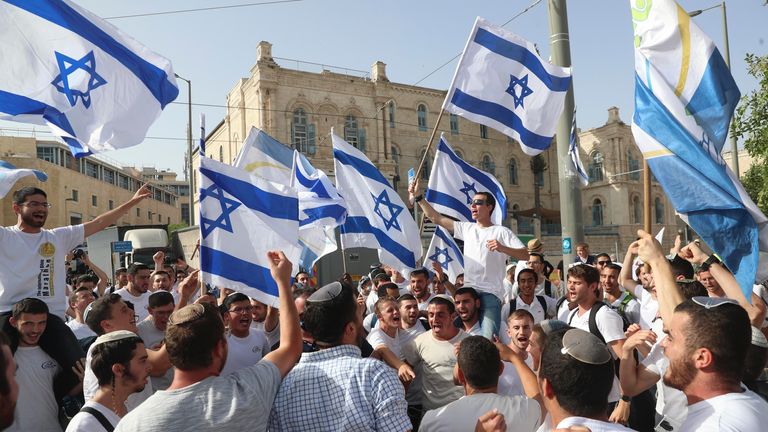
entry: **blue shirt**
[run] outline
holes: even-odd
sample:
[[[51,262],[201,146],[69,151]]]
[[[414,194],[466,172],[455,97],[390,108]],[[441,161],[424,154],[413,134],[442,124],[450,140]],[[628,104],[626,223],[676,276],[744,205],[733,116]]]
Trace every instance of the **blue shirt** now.
[[[361,358],[360,348],[352,345],[342,345],[309,353],[304,353],[299,362],[284,379],[272,408],[269,427],[270,431],[406,431],[412,428],[407,412],[407,405],[403,388],[394,369],[377,360]]]

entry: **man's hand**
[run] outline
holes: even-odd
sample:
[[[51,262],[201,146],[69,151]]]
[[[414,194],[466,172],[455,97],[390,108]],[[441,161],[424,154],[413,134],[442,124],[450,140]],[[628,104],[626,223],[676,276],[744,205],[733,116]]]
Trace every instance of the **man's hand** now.
[[[134,195],[131,200],[134,204],[144,199],[152,196],[152,192],[150,187],[150,183],[145,183],[142,187],[138,189]]]
[[[629,337],[636,333],[637,331],[641,330],[641,328],[638,324],[634,323],[630,324],[625,332],[625,337]]]
[[[197,291],[199,287],[198,280],[198,276],[199,270],[195,270],[185,277],[179,284],[177,288],[180,296],[188,300],[192,298]]]
[[[155,264],[155,270],[162,270],[163,268],[163,263],[165,258],[165,254],[164,251],[157,251],[153,256],[153,261]]]
[[[416,375],[410,365],[404,362],[398,369],[397,372],[400,379],[403,384],[408,384],[415,379]]]
[[[496,408],[480,416],[475,426],[475,432],[503,432],[507,430],[504,416]]]
[[[659,242],[649,233],[648,233],[643,230],[638,230],[637,232],[639,239],[635,242],[637,245],[639,258],[646,263],[650,263],[652,267],[661,260],[667,260]]]
[[[438,279],[442,277],[443,271],[442,267],[439,263],[435,261],[431,261],[431,265],[435,272],[438,278]]]
[[[706,261],[709,257],[709,255],[705,254],[701,249],[698,244],[694,243],[690,243],[681,249],[678,255],[684,259],[694,264],[700,265]]]
[[[292,269],[292,263],[290,262],[282,251],[267,251],[267,257],[269,258],[270,272],[274,280],[290,280]]]
[[[633,334],[626,339],[622,347],[622,351],[626,354],[630,354],[634,349],[640,347],[649,343],[652,345],[656,343],[657,339],[656,333],[651,330],[638,330]]]
[[[418,195],[419,191],[419,183],[418,179],[414,180],[415,181],[408,186],[409,197],[412,202],[414,197]]]
[[[618,424],[627,425],[630,413],[630,403],[619,400],[609,419],[609,422],[618,423]]]
[[[494,251],[500,251],[501,248],[504,248],[504,245],[502,244],[497,240],[493,239],[494,240],[488,240],[487,242],[487,246],[489,250]]]
[[[78,377],[80,383],[82,384],[84,379],[85,367],[85,363],[86,359],[85,358],[81,358],[73,365],[71,369],[74,374]]]
[[[675,255],[679,254],[681,247],[682,242],[681,235],[677,234],[675,238],[673,247],[669,250],[670,255]]]

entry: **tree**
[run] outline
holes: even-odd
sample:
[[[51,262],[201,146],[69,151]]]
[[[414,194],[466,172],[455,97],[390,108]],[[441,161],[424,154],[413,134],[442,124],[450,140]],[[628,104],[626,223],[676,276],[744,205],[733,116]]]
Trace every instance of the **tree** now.
[[[754,163],[742,178],[743,184],[750,196],[764,213],[768,213],[768,59],[768,55],[760,57],[753,54],[747,54],[746,58],[749,74],[755,77],[758,81],[758,87],[748,94],[743,96],[736,110],[731,126],[731,133],[738,138],[744,138],[744,146],[750,156],[754,159]]]

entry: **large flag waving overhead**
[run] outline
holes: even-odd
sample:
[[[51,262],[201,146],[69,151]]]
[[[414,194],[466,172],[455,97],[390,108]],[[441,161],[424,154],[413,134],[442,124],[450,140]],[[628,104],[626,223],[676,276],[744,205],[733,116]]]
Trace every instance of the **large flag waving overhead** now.
[[[16,182],[23,177],[34,176],[40,181],[47,181],[47,175],[42,171],[31,169],[20,169],[5,161],[0,160],[0,198],[4,198]]]
[[[687,13],[672,0],[655,0],[644,3],[642,8],[633,7],[632,14],[635,27],[635,110],[632,127],[634,137],[655,175],[681,216],[722,259],[733,273],[749,300],[758,267],[759,252],[768,250],[768,221],[748,196],[738,179],[728,168],[720,155],[734,108],[740,97],[739,91],[719,52],[712,42],[691,20]],[[768,266],[761,264],[763,273]]]
[[[440,265],[451,281],[455,281],[456,277],[460,274],[464,273],[464,263],[463,254],[454,240],[448,232],[440,226],[436,226],[435,230],[426,255],[428,261],[435,262]]]
[[[200,158],[200,205],[201,211],[200,226],[201,230],[200,263],[203,280],[214,285],[234,289],[267,304],[278,306],[278,291],[276,283],[271,277],[266,252],[270,250],[282,250],[295,266],[301,250],[297,247],[298,225],[298,202],[296,189],[273,183],[249,174],[241,169],[224,164],[209,158]]]
[[[475,23],[455,73],[454,78],[443,105],[443,109],[473,121],[493,128],[519,141],[525,153],[532,156],[541,153],[550,146],[556,127],[564,106],[565,95],[571,83],[570,69],[552,65],[541,59],[532,43],[519,36],[478,17]]]
[[[425,198],[438,212],[452,217],[461,221],[473,222],[470,205],[475,194],[479,192],[490,192],[495,198],[497,203],[491,216],[492,222],[497,225],[501,225],[505,217],[506,205],[506,198],[503,188],[496,178],[491,174],[476,168],[464,161],[456,154],[442,135],[441,135],[431,172]]]
[[[422,250],[419,229],[404,203],[389,182],[364,154],[332,132],[332,137],[335,166],[336,185],[339,192],[346,200],[348,214],[346,221],[341,227],[341,239],[344,247],[354,247],[377,248],[380,262],[398,270],[403,274],[408,274],[417,264],[422,255]]]
[[[80,157],[100,151],[127,147],[142,143],[148,129],[166,105],[177,97],[178,91],[171,63],[90,12],[66,0],[33,1],[23,0],[7,0],[0,3],[0,119],[46,125],[68,145],[75,156]]]
[[[347,214],[344,201],[323,171],[315,169],[303,155],[282,144],[264,132],[252,127],[235,162],[235,166],[242,168],[252,174],[276,183],[293,186],[298,190],[300,227],[299,232],[299,244],[304,248],[298,263],[303,269],[310,269],[319,258],[337,249],[334,228],[342,224]]]

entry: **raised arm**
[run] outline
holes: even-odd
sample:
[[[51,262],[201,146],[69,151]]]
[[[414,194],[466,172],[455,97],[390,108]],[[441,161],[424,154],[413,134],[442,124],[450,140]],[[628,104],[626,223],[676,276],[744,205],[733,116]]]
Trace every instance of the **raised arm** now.
[[[105,290],[108,284],[109,279],[106,273],[93,262],[89,258],[87,253],[85,253],[82,258],[85,265],[89,267],[99,279],[97,286],[98,295],[103,296]]]
[[[669,263],[661,248],[660,243],[650,234],[642,230],[638,230],[638,235],[640,238],[637,242],[639,256],[642,261],[650,265],[657,294],[661,316],[665,323],[670,323],[672,319],[672,315],[676,306],[684,301],[683,295],[676,283]]]
[[[145,198],[151,196],[151,192],[149,182],[140,187],[136,192],[132,198],[128,201],[119,206],[114,209],[100,215],[94,219],[85,223],[84,224],[84,236],[88,237],[114,224],[132,208]]]
[[[424,213],[431,221],[440,226],[453,233],[454,227],[454,221],[447,217],[443,216],[439,213],[424,199],[423,195],[419,195],[419,187],[418,180],[417,180],[409,186],[409,198],[411,202],[418,202],[418,204],[424,212]]]
[[[283,378],[292,369],[302,352],[302,341],[298,313],[293,300],[290,279],[293,266],[282,251],[269,251],[268,255],[270,262],[270,272],[278,287],[279,301],[280,347],[263,357],[277,366]]]
[[[624,258],[619,276],[619,281],[620,285],[633,294],[635,294],[635,289],[637,286],[637,282],[633,278],[633,274],[632,265],[634,261],[634,257],[637,253],[637,243],[631,243],[628,248]]]

